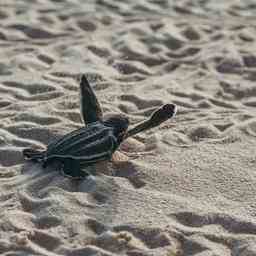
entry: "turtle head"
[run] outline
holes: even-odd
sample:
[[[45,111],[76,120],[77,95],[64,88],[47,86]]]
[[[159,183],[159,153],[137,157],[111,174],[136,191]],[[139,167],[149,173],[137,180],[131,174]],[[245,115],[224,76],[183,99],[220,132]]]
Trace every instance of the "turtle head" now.
[[[123,137],[127,130],[129,125],[129,121],[127,117],[123,115],[119,114],[110,114],[112,115],[108,115],[106,118],[105,117],[103,122],[104,124],[105,125],[111,127],[114,129],[114,135],[118,138],[119,142],[121,142],[123,138]]]

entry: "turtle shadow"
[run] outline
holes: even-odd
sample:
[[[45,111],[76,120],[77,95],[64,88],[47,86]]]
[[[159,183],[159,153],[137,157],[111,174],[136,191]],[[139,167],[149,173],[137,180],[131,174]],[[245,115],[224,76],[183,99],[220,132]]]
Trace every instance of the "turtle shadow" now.
[[[60,171],[60,163],[55,163],[51,164],[45,168],[42,167],[40,163],[28,162],[22,166],[21,171],[22,178],[20,179],[22,184],[18,184],[26,191],[38,196],[38,197],[42,197],[46,193],[53,187],[57,187],[69,192],[85,192],[89,193],[92,189],[93,184],[92,179],[77,180],[73,180],[69,178],[62,175]]]
[[[39,226],[56,225],[63,225],[62,222],[65,214],[72,214],[75,212],[85,218],[90,220],[102,223],[107,223],[111,224],[115,218],[115,214],[118,204],[120,187],[115,181],[114,177],[108,176],[103,174],[94,176],[90,175],[85,179],[81,180],[75,180],[62,176],[58,170],[58,165],[50,165],[43,169],[39,163],[26,162],[22,167],[21,173],[17,178],[19,182],[14,182],[13,187],[16,191],[16,195],[23,210],[36,216],[36,222]],[[52,219],[51,213],[54,212],[58,214]],[[67,217],[67,222],[71,221]],[[48,224],[51,220],[53,223]],[[44,213],[43,217],[40,216]]]
[[[22,189],[23,189],[32,194],[39,197],[44,197],[53,188],[59,188],[67,192],[78,192],[94,194],[97,198],[97,201],[105,201],[104,196],[100,197],[98,191],[102,190],[106,192],[106,187],[110,187],[113,182],[113,176],[104,174],[90,175],[85,178],[81,179],[74,179],[67,177],[63,176],[60,171],[61,168],[59,163],[53,163],[45,168],[42,167],[40,163],[28,162],[22,165],[22,167],[20,171],[21,175],[18,182],[17,181],[15,185]]]
[[[140,171],[141,166],[133,161],[129,161],[116,165],[112,164],[108,165],[108,168],[105,166],[100,166],[111,170],[111,172],[106,172],[102,169],[100,173],[96,172],[96,175],[90,175],[83,179],[73,179],[63,176],[60,172],[61,167],[59,163],[53,163],[45,168],[42,167],[40,163],[28,162],[24,163],[20,171],[21,175],[18,180],[14,185],[29,194],[39,198],[47,197],[52,190],[56,189],[60,189],[64,191],[73,193],[74,192],[86,193],[90,195],[94,201],[101,205],[108,201],[111,194],[115,193],[116,187],[115,177],[126,178],[135,189],[139,189],[145,186],[146,184],[144,180],[144,173]]]

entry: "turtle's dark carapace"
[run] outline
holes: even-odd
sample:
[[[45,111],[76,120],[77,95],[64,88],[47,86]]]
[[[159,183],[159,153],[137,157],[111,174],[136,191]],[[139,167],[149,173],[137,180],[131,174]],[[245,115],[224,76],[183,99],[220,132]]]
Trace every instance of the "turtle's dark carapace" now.
[[[49,145],[46,151],[46,161],[49,161],[53,159],[71,158],[79,161],[81,165],[90,165],[102,160],[110,159],[113,153],[118,147],[117,139],[113,134],[113,128],[105,126],[100,122],[96,122],[88,125],[66,135],[60,139],[50,144]]]

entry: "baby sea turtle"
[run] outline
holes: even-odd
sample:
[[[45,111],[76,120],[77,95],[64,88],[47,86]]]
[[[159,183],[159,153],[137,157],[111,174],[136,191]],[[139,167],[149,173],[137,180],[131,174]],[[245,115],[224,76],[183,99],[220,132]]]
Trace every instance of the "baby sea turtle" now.
[[[85,124],[85,126],[67,134],[48,145],[46,150],[42,151],[34,149],[24,149],[23,152],[25,159],[41,162],[44,168],[50,163],[57,160],[62,163],[62,171],[64,175],[74,178],[84,178],[90,174],[85,168],[105,160],[111,160],[112,156],[122,142],[129,137],[141,132],[157,126],[175,115],[176,111],[176,106],[173,104],[165,104],[154,112],[149,119],[128,130],[129,122],[128,118],[120,114],[113,114],[103,118],[103,113],[95,94],[87,80],[85,75],[83,75],[80,82],[81,108],[81,115]]]

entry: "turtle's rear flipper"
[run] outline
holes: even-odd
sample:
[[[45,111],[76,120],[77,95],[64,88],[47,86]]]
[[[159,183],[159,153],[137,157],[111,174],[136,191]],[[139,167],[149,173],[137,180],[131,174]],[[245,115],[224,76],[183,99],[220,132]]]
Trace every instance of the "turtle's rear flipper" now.
[[[43,151],[27,148],[28,149],[24,149],[22,153],[26,160],[30,160],[38,162],[44,161],[43,160],[45,156],[45,151]]]
[[[85,171],[82,171],[81,168],[79,161],[74,159],[67,158],[63,160],[62,159],[63,165],[61,171],[64,176],[74,179],[83,179],[87,177],[90,174]]]

